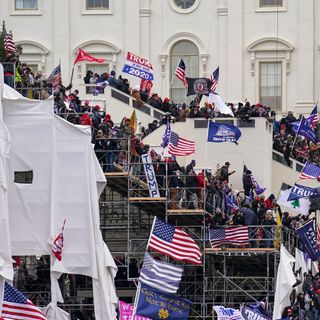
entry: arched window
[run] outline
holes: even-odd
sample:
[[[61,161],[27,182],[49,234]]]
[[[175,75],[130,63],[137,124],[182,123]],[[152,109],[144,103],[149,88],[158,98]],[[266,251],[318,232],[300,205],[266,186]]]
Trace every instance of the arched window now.
[[[171,85],[171,98],[174,102],[181,103],[187,101],[186,94],[186,90],[182,82],[174,75],[177,65],[182,57],[184,61],[186,66],[186,76],[191,77],[199,77],[199,52],[197,46],[193,43],[189,41],[180,41],[172,46],[170,57],[170,64],[171,68],[170,73],[171,76],[170,79],[173,79]]]

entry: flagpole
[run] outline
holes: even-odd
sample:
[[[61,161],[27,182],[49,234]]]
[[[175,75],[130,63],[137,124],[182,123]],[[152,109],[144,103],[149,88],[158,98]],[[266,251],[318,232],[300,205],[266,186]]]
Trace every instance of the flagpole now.
[[[74,72],[75,65],[73,65],[71,75],[70,84],[72,84],[72,83]],[[70,88],[70,90],[71,90],[71,89]]]
[[[289,157],[292,156],[292,153],[296,142],[298,137],[298,133],[299,133],[303,118],[303,116],[300,121],[300,123],[295,137],[294,142],[292,146],[292,149],[290,153]]]

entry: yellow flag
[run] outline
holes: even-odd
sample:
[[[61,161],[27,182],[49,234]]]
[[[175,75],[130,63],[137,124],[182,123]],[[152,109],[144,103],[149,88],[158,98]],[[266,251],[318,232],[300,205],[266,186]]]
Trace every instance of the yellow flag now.
[[[276,210],[276,220],[277,224],[276,239],[274,242],[274,244],[275,248],[279,249],[280,248],[281,238],[281,220],[279,210]]]
[[[132,129],[133,133],[135,133],[137,129],[137,119],[135,110],[133,110],[133,111],[130,118],[130,126]]]

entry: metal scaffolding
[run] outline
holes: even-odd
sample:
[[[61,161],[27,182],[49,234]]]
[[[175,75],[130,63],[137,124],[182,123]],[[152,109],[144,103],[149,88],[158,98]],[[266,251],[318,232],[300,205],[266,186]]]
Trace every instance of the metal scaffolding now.
[[[121,276],[117,277],[116,282],[119,299],[123,299],[128,302],[133,302],[140,269],[146,249],[154,215],[161,217],[169,223],[183,228],[196,241],[203,253],[202,266],[184,265],[184,274],[178,294],[193,301],[190,319],[213,319],[213,305],[219,305],[239,307],[243,303],[255,302],[267,297],[271,302],[274,296],[276,272],[279,259],[279,251],[275,248],[225,248],[214,250],[210,248],[208,232],[208,222],[212,217],[216,207],[224,207],[224,202],[215,196],[210,195],[205,185],[197,188],[197,203],[194,203],[195,199],[188,196],[190,192],[184,183],[187,175],[174,176],[181,181],[181,186],[172,186],[168,161],[163,162],[156,160],[154,166],[162,166],[163,170],[161,177],[157,176],[160,194],[158,198],[150,197],[147,183],[140,157],[131,155],[130,150],[126,156],[126,160],[113,165],[111,170],[105,168],[107,181],[107,185],[100,199],[101,230],[104,238],[113,256],[117,257],[118,266],[122,271]]]

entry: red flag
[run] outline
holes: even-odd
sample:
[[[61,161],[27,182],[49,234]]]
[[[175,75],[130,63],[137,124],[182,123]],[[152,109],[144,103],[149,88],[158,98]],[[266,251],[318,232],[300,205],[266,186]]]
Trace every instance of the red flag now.
[[[62,252],[64,241],[64,237],[63,233],[66,220],[65,218],[61,231],[54,240],[52,246],[52,252],[56,258],[60,261],[61,261],[62,257]]]
[[[78,53],[75,59],[74,64],[75,64],[81,61],[85,61],[101,63],[105,62],[106,59],[102,58],[96,58],[90,55],[81,49],[79,47],[78,52]]]
[[[153,83],[152,80],[141,79],[140,87],[140,91],[143,91],[143,93],[146,89],[148,96],[150,96],[151,88],[153,87]]]

